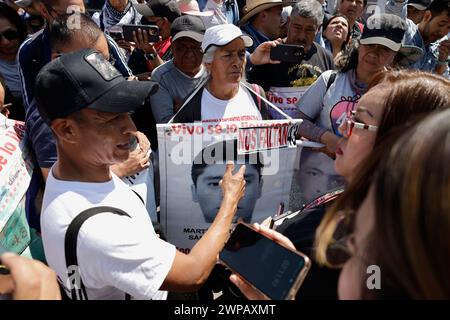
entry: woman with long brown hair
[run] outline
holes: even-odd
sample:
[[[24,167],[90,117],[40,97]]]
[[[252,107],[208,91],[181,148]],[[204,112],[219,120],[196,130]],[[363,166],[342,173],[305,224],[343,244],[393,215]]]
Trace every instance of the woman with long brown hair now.
[[[450,299],[450,283],[448,273],[450,266],[450,205],[449,201],[450,185],[450,110],[445,110],[433,115],[404,133],[393,145],[377,164],[367,194],[355,214],[355,224],[347,238],[347,246],[350,257],[343,266],[338,287],[340,299],[387,299],[391,298],[432,299]],[[370,289],[366,284],[368,270],[375,267],[379,270],[378,288]],[[347,218],[352,211],[351,207],[344,212]],[[367,168],[374,168],[372,160]]]
[[[327,205],[333,204],[332,208],[328,210],[318,229],[315,249],[305,248],[312,251],[306,253],[316,256],[315,262],[329,266],[341,266],[348,257],[347,250],[337,250],[344,247],[346,238],[341,235],[348,235],[344,227],[352,228],[352,215],[343,213],[353,211],[360,206],[365,198],[378,163],[385,157],[389,148],[399,135],[404,132],[433,111],[449,108],[450,94],[450,81],[438,76],[423,72],[391,71],[377,76],[367,94],[363,96],[358,105],[355,113],[348,114],[346,120],[340,128],[343,135],[339,142],[338,152],[335,166],[337,171],[343,175],[349,182],[345,192]],[[282,231],[289,237],[300,251],[305,251],[304,242],[300,231],[307,217],[303,214],[302,219]],[[311,278],[311,274],[306,279],[300,294],[309,281],[311,286],[319,285],[314,281],[320,281],[320,277]],[[309,215],[319,220],[323,215],[316,211]],[[243,284],[238,280],[237,284]]]
[[[377,125],[377,133],[367,137],[369,129],[362,132],[352,132],[356,128],[353,122],[347,121],[341,126],[344,136],[339,142],[335,165],[337,171],[344,175],[350,183],[345,190],[333,203],[333,207],[327,212],[320,225],[317,232],[315,249],[317,263],[329,266],[341,266],[348,257],[348,253],[345,245],[348,240],[345,236],[352,227],[355,219],[350,213],[362,205],[367,193],[375,171],[379,162],[383,160],[392,145],[400,135],[433,111],[449,108],[450,94],[450,81],[438,76],[422,72],[395,71],[378,75],[373,83],[379,83],[369,90],[369,94],[378,91],[378,96],[382,103],[378,108],[381,113]],[[370,118],[369,113],[377,117],[372,103],[362,98],[355,115],[361,117]],[[394,203],[398,194],[389,192],[391,199]],[[393,292],[383,297],[398,296],[398,293]],[[369,121],[364,121],[367,129]],[[345,282],[340,281],[342,287]],[[400,167],[402,162],[398,159]]]

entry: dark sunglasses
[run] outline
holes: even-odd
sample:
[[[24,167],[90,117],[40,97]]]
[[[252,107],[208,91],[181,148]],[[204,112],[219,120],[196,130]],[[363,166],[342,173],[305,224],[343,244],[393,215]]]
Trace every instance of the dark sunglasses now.
[[[17,31],[13,30],[7,30],[2,33],[0,33],[0,41],[4,40],[3,39],[3,37],[9,41],[15,40],[19,38],[19,33]]]

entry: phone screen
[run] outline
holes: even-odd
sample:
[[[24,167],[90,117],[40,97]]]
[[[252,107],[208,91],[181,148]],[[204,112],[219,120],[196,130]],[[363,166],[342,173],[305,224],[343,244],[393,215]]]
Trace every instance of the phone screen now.
[[[305,258],[267,238],[244,224],[239,223],[231,235],[220,255],[220,260],[231,269],[236,272],[270,298],[276,300],[286,299],[291,289],[296,282],[302,270],[306,265]]]

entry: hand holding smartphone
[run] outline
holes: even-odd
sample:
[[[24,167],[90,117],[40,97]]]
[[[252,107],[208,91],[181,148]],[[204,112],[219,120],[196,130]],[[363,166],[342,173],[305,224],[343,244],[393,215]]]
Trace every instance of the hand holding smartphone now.
[[[277,300],[293,299],[304,279],[310,267],[311,261],[306,255],[283,246],[258,231],[253,227],[242,222],[237,224],[219,257],[220,262],[251,284],[254,288],[269,298]]]
[[[283,62],[295,62],[299,63],[300,62],[304,59],[305,55],[304,47],[302,46],[285,44],[281,44],[274,47],[272,47],[270,53],[270,59],[273,60],[277,60]]]
[[[159,27],[155,25],[142,25],[124,24],[123,26],[122,24],[122,29],[123,39],[126,41],[130,42],[134,42],[133,32],[136,32],[136,36],[139,29],[143,32],[141,33],[147,33],[147,41],[150,43],[155,43],[159,41]]]

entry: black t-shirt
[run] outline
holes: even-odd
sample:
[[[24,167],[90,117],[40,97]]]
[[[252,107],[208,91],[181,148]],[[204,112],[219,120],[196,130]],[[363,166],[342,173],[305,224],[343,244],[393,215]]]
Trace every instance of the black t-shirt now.
[[[334,69],[333,58],[326,50],[314,42],[313,44],[303,60],[299,63],[289,63],[283,62],[279,64],[268,64],[255,66],[249,71],[248,75],[250,83],[256,83],[262,86],[267,92],[270,87],[284,87],[305,86],[310,85],[319,77],[321,73],[327,70]]]

